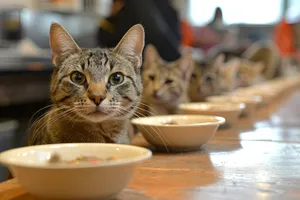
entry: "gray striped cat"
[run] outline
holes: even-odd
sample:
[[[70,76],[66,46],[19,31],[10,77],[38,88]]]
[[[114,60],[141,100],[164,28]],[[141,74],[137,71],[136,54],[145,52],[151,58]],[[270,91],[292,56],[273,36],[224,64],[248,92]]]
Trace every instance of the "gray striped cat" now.
[[[130,125],[130,120],[139,104],[142,91],[140,68],[142,64],[142,53],[144,46],[144,28],[140,25],[135,25],[125,34],[117,46],[113,49],[84,49],[79,47],[68,33],[61,25],[54,23],[50,29],[50,45],[52,52],[52,61],[54,65],[50,91],[53,104],[49,112],[36,122],[30,130],[31,134],[29,141],[29,145],[60,143],[89,142],[112,143],[130,143],[130,136],[128,132]]]

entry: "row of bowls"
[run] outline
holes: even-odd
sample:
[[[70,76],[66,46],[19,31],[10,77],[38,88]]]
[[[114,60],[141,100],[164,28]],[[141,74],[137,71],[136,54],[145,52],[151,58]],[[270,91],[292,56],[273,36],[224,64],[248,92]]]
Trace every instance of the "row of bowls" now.
[[[300,84],[300,80],[298,76],[293,77],[282,78],[245,88],[241,88],[235,91],[219,96],[211,96],[206,99],[207,102],[191,103],[187,103],[179,105],[179,115],[172,115],[145,117],[133,119],[132,123],[136,125],[139,130],[147,141],[158,149],[162,149],[176,151],[182,151],[199,149],[211,139],[221,125],[225,124],[231,126],[235,124],[240,117],[252,117],[256,110],[261,107],[267,105],[274,99],[281,95],[288,89]]]
[[[63,144],[32,146],[14,149],[0,153],[0,163],[8,167],[11,172],[18,180],[21,186],[31,194],[39,199],[70,199],[68,200],[108,199],[117,196],[120,191],[128,185],[133,176],[137,164],[151,157],[152,152],[145,148],[127,145],[113,144],[98,144],[83,143],[79,144]],[[262,85],[249,88],[240,89],[232,93],[221,96],[211,97],[206,100],[215,103],[181,104],[179,110],[186,115],[177,115],[161,116],[133,119],[132,123],[138,126],[139,129],[148,142],[158,147],[166,147],[184,149],[192,149],[200,147],[211,139],[221,124],[228,123],[234,123],[242,111],[246,114],[253,114],[258,106],[256,105],[266,104],[287,89],[299,83],[299,77],[294,78],[282,79],[266,83]],[[102,158],[114,156],[114,159],[108,161],[93,163],[83,163],[79,162],[71,164],[64,161],[73,159],[79,156],[96,156]]]

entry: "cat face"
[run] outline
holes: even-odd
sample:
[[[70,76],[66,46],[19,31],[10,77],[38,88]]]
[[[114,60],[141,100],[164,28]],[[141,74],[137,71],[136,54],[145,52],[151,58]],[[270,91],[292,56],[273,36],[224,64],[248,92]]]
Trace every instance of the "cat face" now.
[[[52,51],[52,61],[55,66],[51,82],[51,96],[53,103],[62,109],[65,108],[70,110],[70,114],[92,122],[98,122],[112,118],[116,119],[128,117],[134,113],[136,107],[139,103],[142,89],[140,74],[140,68],[142,61],[142,52],[144,45],[144,31],[141,25],[135,25],[130,29],[114,49],[81,49],[63,27],[58,24],[52,24],[50,32],[50,44]]]
[[[161,59],[159,55],[154,46],[148,45],[145,51],[145,59],[143,77],[143,87],[144,85],[143,96],[144,100],[150,103],[161,104],[169,104],[169,105],[178,103],[181,100],[182,96],[186,95],[189,82],[193,67],[193,63],[192,58],[190,53],[186,54],[177,60],[173,62],[167,63]]]
[[[193,71],[190,83],[189,90],[189,96],[191,100],[195,102],[200,101],[204,101],[207,96],[214,95],[218,94],[220,90],[220,87],[218,75],[218,70],[223,63],[224,59],[224,57],[222,56],[218,56],[217,58],[207,63],[201,63],[195,62],[195,67]]]
[[[262,62],[254,62],[244,59],[241,63],[238,74],[239,84],[240,87],[247,87],[258,83],[263,80],[263,76],[262,72],[264,68],[264,64],[263,66]]]

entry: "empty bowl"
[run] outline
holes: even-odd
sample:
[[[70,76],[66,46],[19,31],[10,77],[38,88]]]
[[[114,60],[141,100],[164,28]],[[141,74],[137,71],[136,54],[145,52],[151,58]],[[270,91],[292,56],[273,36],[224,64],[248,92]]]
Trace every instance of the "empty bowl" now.
[[[183,114],[190,114],[209,115],[220,116],[225,118],[226,119],[226,123],[227,125],[231,125],[235,122],[236,122],[245,106],[245,104],[241,103],[215,103],[209,102],[207,103],[190,103],[180,104],[179,109]]]
[[[216,132],[219,126],[225,122],[225,119],[222,117],[214,116],[192,115],[166,115],[164,116],[142,117],[133,119],[132,123],[137,126],[138,129],[149,143],[160,149],[176,151],[181,151],[199,149],[203,145],[207,143],[213,136]]]
[[[259,104],[260,102],[261,104],[262,98],[259,96],[241,96],[229,95],[225,96],[211,96],[206,98],[207,101],[211,102],[220,103],[224,102],[239,103],[243,103],[245,104],[245,108],[242,111],[242,115],[246,115],[248,116],[253,114]]]
[[[72,200],[101,199],[109,199],[117,195],[122,189],[126,187],[132,178],[137,164],[146,159],[150,158],[152,154],[150,150],[144,148],[127,145],[92,143],[82,143],[78,144],[64,144],[42,145],[19,148],[6,151],[0,154],[0,163],[8,167],[12,173],[18,180],[21,186],[29,193],[36,197],[43,199],[68,199]]]

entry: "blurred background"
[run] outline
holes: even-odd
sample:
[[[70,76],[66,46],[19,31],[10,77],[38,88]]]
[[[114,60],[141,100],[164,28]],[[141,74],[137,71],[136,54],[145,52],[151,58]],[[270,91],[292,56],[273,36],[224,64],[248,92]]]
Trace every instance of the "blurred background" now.
[[[113,46],[114,42],[108,43],[110,36],[107,36],[104,26],[106,19],[114,21],[111,16],[115,17],[123,8],[126,1],[119,0],[115,1],[111,0],[0,0],[0,151],[26,144],[27,132],[30,122],[47,110],[41,110],[31,119],[36,111],[50,104],[49,97],[49,81],[52,70],[51,59],[51,52],[49,48],[49,27],[52,22],[58,22],[65,27],[81,47],[95,48],[99,46]],[[207,44],[203,44],[205,33],[204,28],[211,24],[217,24],[212,26],[217,31],[222,27],[230,30],[231,38],[227,45],[238,47],[245,46],[260,40],[273,40],[281,29],[285,30],[282,26],[290,28],[291,32],[285,36],[292,42],[289,53],[297,53],[300,48],[300,0],[172,0],[166,1],[174,8],[175,15],[171,15],[166,9],[162,9],[156,0],[156,5],[164,19],[171,21],[176,17],[179,34],[178,39],[181,46],[189,46],[205,49]],[[129,16],[125,14],[120,17],[124,19],[134,19],[139,10],[133,6]],[[157,9],[148,6],[146,16],[157,15]],[[169,26],[172,27],[164,32],[170,36],[175,33],[170,30],[177,24]],[[160,18],[154,18],[153,25],[161,25]],[[221,9],[221,19],[217,19],[216,8]],[[158,38],[150,33],[146,33],[149,37],[154,37],[153,42]],[[0,181],[4,179],[4,172],[0,171]],[[150,0],[138,0],[146,5]],[[145,27],[154,32],[156,28]],[[141,20],[142,25],[146,20]],[[170,44],[177,49],[176,45]]]

